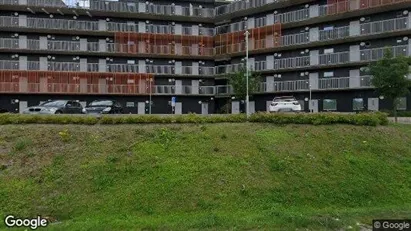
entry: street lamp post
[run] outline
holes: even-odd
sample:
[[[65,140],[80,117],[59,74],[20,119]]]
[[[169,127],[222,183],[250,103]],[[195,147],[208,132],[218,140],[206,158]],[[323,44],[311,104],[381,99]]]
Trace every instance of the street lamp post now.
[[[247,29],[245,33],[246,57],[246,113],[247,119],[249,116],[249,55],[248,46],[249,32]]]

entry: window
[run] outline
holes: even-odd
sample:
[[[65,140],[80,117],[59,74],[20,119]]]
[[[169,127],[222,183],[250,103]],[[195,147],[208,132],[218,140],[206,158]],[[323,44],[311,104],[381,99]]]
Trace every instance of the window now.
[[[405,97],[402,97],[397,99],[398,100],[397,104],[398,102],[397,109],[400,110],[406,110],[407,108],[407,104],[406,99]]]
[[[324,77],[334,77],[334,72],[332,71],[328,71],[330,72],[324,72]]]
[[[359,111],[364,109],[364,103],[363,98],[354,98],[353,101],[353,111]]]
[[[127,64],[135,64],[135,60],[129,60],[128,59]]]
[[[127,102],[126,105],[126,107],[135,107],[135,103],[133,102]]]
[[[324,54],[334,53],[334,48],[327,48],[329,49],[324,49]]]
[[[323,102],[323,110],[326,111],[337,110],[337,101],[334,99],[324,99]]]
[[[334,26],[325,26],[323,30],[326,31],[335,29],[334,28]]]

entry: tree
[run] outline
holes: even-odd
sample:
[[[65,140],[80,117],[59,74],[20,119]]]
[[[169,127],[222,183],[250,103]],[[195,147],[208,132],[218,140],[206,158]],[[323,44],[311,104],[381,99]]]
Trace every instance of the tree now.
[[[245,100],[247,94],[246,83],[246,70],[245,66],[243,66],[236,72],[227,74],[229,84],[233,87],[234,92],[234,96],[238,99],[243,100]],[[251,96],[257,92],[259,88],[259,84],[261,83],[261,76],[257,73],[253,71],[249,70],[249,95]]]
[[[369,72],[373,77],[371,81],[372,85],[376,88],[380,95],[384,96],[384,97],[393,101],[393,111],[395,119],[395,122],[397,122],[397,114],[398,98],[405,96],[409,93],[409,89],[411,86],[411,80],[406,76],[410,73],[409,68],[409,58],[403,56],[399,56],[393,57],[391,50],[387,48],[384,52],[383,58],[374,63],[369,64]]]

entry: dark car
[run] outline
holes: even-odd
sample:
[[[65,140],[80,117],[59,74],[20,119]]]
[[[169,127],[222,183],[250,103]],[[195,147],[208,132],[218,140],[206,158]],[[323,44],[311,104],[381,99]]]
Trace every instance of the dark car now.
[[[8,113],[8,110],[1,108],[0,109],[0,113]]]
[[[30,107],[23,111],[23,114],[80,114],[83,112],[83,108],[81,104],[79,102],[72,100],[55,100],[53,101],[48,101],[41,104],[37,106]]]
[[[97,100],[92,102],[85,108],[84,112],[90,114],[122,114],[123,112],[123,108],[120,103],[114,100]]]

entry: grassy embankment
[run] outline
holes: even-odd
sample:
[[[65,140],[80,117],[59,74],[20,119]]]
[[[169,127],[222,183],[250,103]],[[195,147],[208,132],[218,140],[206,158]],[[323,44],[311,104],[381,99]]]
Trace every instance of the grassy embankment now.
[[[372,218],[392,218],[411,217],[411,125],[391,125],[383,127],[364,127],[344,125],[323,126],[295,125],[282,126],[266,124],[243,123],[239,124],[173,125],[99,125],[93,126],[71,125],[0,125],[0,215],[11,213],[22,217],[44,215],[58,221],[48,227],[52,230],[137,230],[141,228],[182,230],[193,229],[243,229],[292,230],[303,228],[314,230],[334,230],[351,226],[354,230],[371,223]]]

